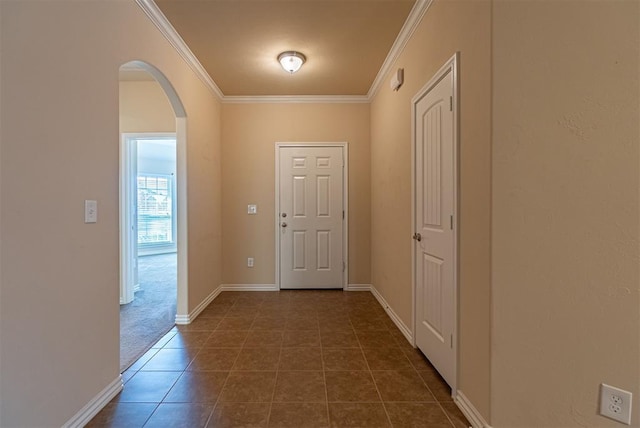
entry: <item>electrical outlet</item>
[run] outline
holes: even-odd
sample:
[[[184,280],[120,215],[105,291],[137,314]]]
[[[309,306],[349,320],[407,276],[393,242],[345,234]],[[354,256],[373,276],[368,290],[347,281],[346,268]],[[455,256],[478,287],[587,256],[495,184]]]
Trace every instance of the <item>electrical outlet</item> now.
[[[632,393],[621,389],[604,384],[601,384],[600,407],[600,413],[601,415],[623,423],[629,425],[631,424],[631,415]]]
[[[254,258],[250,257],[247,260],[247,266],[250,267],[254,267]]]

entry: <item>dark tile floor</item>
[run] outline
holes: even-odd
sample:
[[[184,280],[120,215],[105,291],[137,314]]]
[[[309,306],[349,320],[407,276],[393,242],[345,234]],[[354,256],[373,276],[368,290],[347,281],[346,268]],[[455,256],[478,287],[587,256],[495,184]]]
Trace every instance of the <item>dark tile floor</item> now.
[[[282,291],[278,292],[222,292],[191,325],[177,326],[123,374],[124,390],[89,423],[89,427],[315,427],[469,427],[468,423],[451,399],[451,391],[425,357],[410,345],[372,295],[365,292],[319,291]]]

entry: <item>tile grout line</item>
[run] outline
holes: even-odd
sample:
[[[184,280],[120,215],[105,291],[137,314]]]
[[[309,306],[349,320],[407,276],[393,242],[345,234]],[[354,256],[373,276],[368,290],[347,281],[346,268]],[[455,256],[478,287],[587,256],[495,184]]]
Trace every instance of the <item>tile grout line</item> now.
[[[448,412],[443,408],[442,404],[438,398],[432,390],[428,384],[420,374],[418,370],[413,363],[414,362],[409,361],[412,367],[420,379],[427,389],[432,395],[433,396],[435,401],[438,405],[438,406],[444,414],[447,419],[453,428],[455,428],[455,425],[449,416]],[[402,349],[401,351],[405,356],[406,358],[406,353]]]
[[[169,390],[163,399],[160,404],[164,403],[166,399],[178,382],[188,371],[188,369],[196,358],[201,352],[205,348],[204,346],[209,339],[213,334],[215,327],[213,330],[209,331],[209,335],[207,337],[202,343],[189,363],[184,369],[181,374],[176,381]],[[220,397],[221,393],[216,397],[216,400],[212,406],[206,421],[204,427],[208,426],[209,422],[213,416],[217,403]],[[160,349],[171,349],[166,347],[170,341],[169,341]],[[228,372],[223,385],[223,387],[228,378],[229,374]],[[188,347],[186,343],[183,344],[185,345],[184,349],[187,349]],[[182,333],[188,333],[188,330]],[[175,337],[179,333],[176,333]],[[202,404],[207,404],[205,403],[199,403]],[[222,393],[222,387],[221,390]]]
[[[177,381],[181,378],[184,373],[184,370],[181,375],[179,375],[176,379],[171,385],[160,401],[157,405],[153,412],[150,415],[143,425],[143,428],[145,427],[153,416],[158,410],[160,406],[160,405],[164,403],[164,400],[168,395],[172,388],[176,385]]]
[[[248,333],[240,348],[240,350],[236,356],[233,362],[230,366],[228,372],[227,370],[227,375],[220,390],[220,393],[217,398],[209,418],[205,427],[209,426],[209,422],[213,416],[218,407],[221,402],[220,400],[231,375],[233,367],[240,355],[240,353],[247,339]],[[232,306],[235,305],[235,301],[227,311],[226,311],[222,318],[223,320],[226,316]],[[225,331],[223,330],[218,330],[219,322],[216,327],[212,332],[210,336],[213,335],[214,331]]]
[[[269,411],[267,415],[267,427],[270,426],[271,422],[271,418],[276,390],[279,377],[280,369],[279,371],[279,366],[282,355],[282,347],[280,347],[278,362],[276,366],[276,368],[273,388],[269,405]]]
[[[364,349],[360,340],[354,327],[354,331],[357,339],[360,345],[360,349],[363,356],[368,369],[368,372],[371,379],[377,392],[384,411],[387,417],[388,422],[390,427],[393,427],[393,424],[386,406],[374,377],[368,360],[365,353],[364,354]]]
[[[279,367],[282,356],[282,349],[284,342],[284,331],[282,335],[282,340],[280,343],[278,361],[275,368],[275,375],[273,388],[269,405],[269,410],[267,414],[267,418],[266,420],[267,428],[271,423],[271,418],[276,390],[278,382],[279,376],[279,371],[280,373]],[[254,323],[256,322],[254,318]]]
[[[145,420],[143,424],[142,423],[142,428],[144,428],[147,424],[153,415],[158,409],[161,403],[157,403],[154,409]]]
[[[329,406],[328,393],[327,383],[326,376],[326,368],[324,358],[324,347],[322,341],[322,335],[320,329],[320,320],[318,320],[318,329],[320,340],[320,356],[323,376],[324,384],[324,388],[326,404],[327,426],[331,427],[331,419]]]
[[[386,313],[378,314],[374,311],[367,311],[368,303],[361,304],[356,300],[352,305],[349,300],[343,300],[335,302],[328,302],[322,308],[339,304],[335,316],[342,314],[346,315],[347,322],[350,327],[349,331],[355,336],[358,346],[353,348],[349,347],[345,348],[339,346],[335,349],[359,349],[359,355],[364,359],[366,371],[373,382],[376,392],[386,414],[388,423],[393,427],[387,403],[382,397],[381,390],[373,375],[373,371],[366,355],[362,340],[358,333],[374,333],[374,331],[380,333],[383,329],[378,328],[373,331],[368,330],[375,324],[373,321],[380,321],[384,322],[384,330],[393,335],[393,349],[408,361],[413,373],[419,377],[421,382],[426,388],[432,396],[434,401],[438,403],[438,407],[448,421],[451,427],[455,427],[454,422],[440,400],[434,393],[431,386],[420,374],[417,355],[410,354],[410,350],[400,344],[400,339],[393,334],[395,331],[394,326],[385,322],[384,316],[388,316]],[[147,425],[149,421],[158,410],[159,406],[166,403],[165,401],[173,389],[189,370],[198,355],[202,353],[205,348],[204,344],[208,342],[216,331],[232,331],[230,330],[219,330],[220,323],[226,318],[242,316],[245,317],[249,315],[252,317],[250,325],[248,327],[247,334],[242,341],[238,353],[233,360],[218,394],[207,419],[206,424],[209,425],[214,418],[216,411],[222,403],[221,400],[223,394],[229,383],[229,379],[233,371],[232,370],[239,360],[242,352],[249,340],[250,335],[257,323],[267,300],[263,298],[257,301],[252,301],[248,299],[240,301],[235,296],[233,301],[222,315],[217,324],[212,329],[194,330],[177,330],[173,337],[162,346],[156,349],[155,355],[162,349],[175,349],[165,347],[177,334],[182,333],[189,337],[192,332],[208,332],[208,335],[202,344],[195,349],[196,352],[191,360],[172,384],[164,395],[159,403],[155,403],[153,410],[144,422]],[[307,318],[302,315],[309,315],[309,311],[314,311],[314,318],[317,322],[317,331],[319,342],[319,353],[324,384],[324,393],[327,422],[331,426],[330,404],[328,397],[328,392],[327,375],[329,371],[325,362],[325,351],[330,351],[331,347],[325,348],[323,344],[319,310],[317,305],[313,305],[311,300],[300,299],[299,301],[292,301],[293,293],[280,300],[281,306],[275,305],[269,309],[268,315],[273,314],[273,318],[280,318],[280,315],[285,314],[285,320],[286,324],[284,330],[277,329],[274,331],[281,331],[283,336],[278,349],[278,357],[275,369],[274,383],[270,400],[266,423],[270,424],[273,413],[273,408],[278,382],[282,373],[281,366],[284,355],[284,340],[289,320],[297,318]],[[129,379],[130,380],[136,376],[155,357],[151,356]],[[358,324],[364,330],[356,330],[353,323],[354,315],[357,321],[363,321]],[[271,370],[236,370],[236,372],[266,372]],[[382,372],[392,372],[397,370],[398,367],[376,370]],[[276,311],[276,306],[282,307],[282,312]],[[185,349],[192,349],[192,346],[181,346]],[[337,403],[352,403],[349,401],[337,401]],[[361,403],[369,403],[374,404],[377,402],[365,401]],[[300,310],[291,311],[300,305]],[[316,371],[314,370],[291,370],[294,371]],[[413,403],[413,400],[407,400],[406,403]],[[190,403],[202,403],[196,400]],[[367,322],[369,315],[372,319]],[[289,403],[288,399],[282,403]],[[298,401],[292,401],[291,403],[298,403]],[[439,386],[434,383],[433,387]],[[195,371],[192,373],[197,373],[200,371]],[[253,312],[251,315],[247,312]],[[235,311],[231,309],[235,307]],[[329,334],[335,331],[332,330]],[[334,318],[330,316],[327,318]],[[291,331],[298,331],[294,329]]]
[[[227,375],[218,395],[215,402],[210,415],[205,425],[205,428],[208,427],[217,409],[225,387],[228,381],[231,374],[231,369],[236,360],[235,359],[227,373]],[[222,317],[223,320],[230,308],[235,302],[225,311]],[[219,322],[216,327],[211,333],[210,337],[212,336],[214,331],[218,331]],[[237,359],[239,355],[239,352],[236,358]],[[195,361],[195,356],[194,359]]]
[[[420,374],[418,369],[414,363],[407,357],[405,350],[400,348],[400,349],[403,354],[409,361],[411,366],[422,382],[429,392],[430,392],[438,406],[444,414],[449,422],[453,428],[455,428],[455,425],[451,419],[449,414],[443,406],[441,402],[438,398],[434,393],[429,385]],[[400,338],[394,338],[399,347],[400,347]]]

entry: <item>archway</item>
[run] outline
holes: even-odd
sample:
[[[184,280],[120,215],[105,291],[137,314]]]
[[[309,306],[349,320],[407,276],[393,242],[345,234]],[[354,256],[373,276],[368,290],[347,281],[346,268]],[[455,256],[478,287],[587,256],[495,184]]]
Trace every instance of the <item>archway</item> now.
[[[140,249],[137,228],[139,224],[137,202],[140,196],[138,184],[141,179],[137,172],[138,157],[137,148],[149,145],[159,147],[163,144],[174,144],[173,172],[165,171],[167,178],[153,178],[159,183],[163,180],[170,185],[169,199],[175,196],[172,215],[175,219],[168,228],[173,235],[173,240],[167,240],[174,245],[175,305],[175,318],[162,322],[158,325],[172,324],[157,331],[145,332],[145,343],[135,345],[142,351],[135,353],[128,352],[124,362],[121,358],[121,369],[136,360],[139,355],[154,344],[177,319],[184,318],[188,312],[187,206],[186,137],[186,113],[183,105],[173,86],[162,72],[152,65],[142,61],[132,61],[120,66],[120,80],[145,81],[152,86],[160,104],[164,106],[164,123],[171,122],[171,129],[162,126],[158,127],[167,133],[158,133],[154,126],[154,120],[138,120],[146,124],[139,127],[131,126],[131,117],[123,116],[123,102],[121,98],[120,203],[120,304],[127,304],[133,300],[135,283],[137,285],[137,258]],[[144,91],[137,97],[144,97]],[[162,99],[166,95],[167,104]],[[129,123],[125,127],[123,121]]]

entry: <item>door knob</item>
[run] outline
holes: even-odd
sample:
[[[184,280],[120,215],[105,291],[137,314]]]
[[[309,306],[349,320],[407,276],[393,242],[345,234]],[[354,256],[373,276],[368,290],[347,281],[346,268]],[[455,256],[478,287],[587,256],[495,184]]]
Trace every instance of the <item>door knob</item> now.
[[[287,227],[287,223],[286,222],[282,222],[281,225],[284,229],[285,228]]]
[[[287,214],[286,213],[282,213],[282,217],[285,218],[287,217]]]
[[[414,233],[413,237],[412,238],[417,241],[420,242],[422,238],[421,234],[419,233]]]

